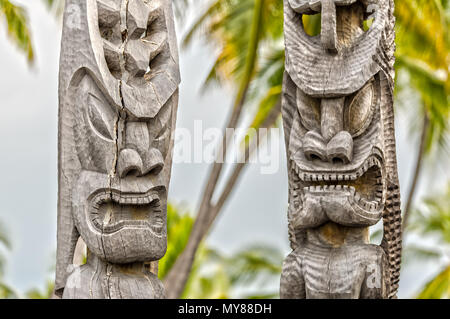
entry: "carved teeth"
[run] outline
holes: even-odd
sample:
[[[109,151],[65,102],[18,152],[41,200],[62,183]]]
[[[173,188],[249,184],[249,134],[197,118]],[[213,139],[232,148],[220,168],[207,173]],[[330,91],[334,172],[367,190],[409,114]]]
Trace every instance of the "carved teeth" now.
[[[107,193],[99,194],[92,203],[92,207],[97,210],[99,209],[100,205],[104,203],[113,201],[119,204],[148,204],[159,198],[153,194],[147,195],[136,195],[132,196],[128,195],[121,195],[115,192],[110,192],[112,193]]]

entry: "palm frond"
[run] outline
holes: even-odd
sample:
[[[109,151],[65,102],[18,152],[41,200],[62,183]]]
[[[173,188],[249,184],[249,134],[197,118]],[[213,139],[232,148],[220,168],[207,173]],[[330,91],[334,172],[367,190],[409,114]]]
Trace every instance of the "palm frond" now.
[[[450,298],[450,266],[448,266],[440,273],[429,282],[428,282],[423,290],[419,294],[417,298],[420,299],[446,299]]]
[[[434,196],[426,198],[421,206],[415,210],[411,225],[413,227],[425,235],[433,234],[439,236],[441,240],[447,243],[450,243],[450,183],[443,194],[438,194]]]
[[[159,261],[159,276],[162,280],[168,273],[178,257],[184,249],[188,241],[194,221],[187,211],[181,211],[181,208],[175,206],[169,203],[167,209],[167,234],[168,238],[167,251],[166,255]]]
[[[8,235],[5,227],[0,223],[0,244],[3,244],[6,248],[10,249],[11,247],[11,243],[8,237]]]
[[[31,64],[34,60],[34,51],[31,39],[31,36],[29,28],[27,15],[25,9],[21,6],[15,4],[8,0],[0,0],[0,14],[5,18],[9,37],[18,47],[22,51],[26,54],[28,60]]]
[[[46,285],[43,291],[39,289],[35,288],[30,290],[26,292],[25,297],[28,299],[51,299],[51,298],[53,294],[54,287],[54,283],[52,280],[48,280]]]
[[[17,299],[18,297],[17,293],[10,287],[7,285],[1,282],[0,283],[0,299]]]

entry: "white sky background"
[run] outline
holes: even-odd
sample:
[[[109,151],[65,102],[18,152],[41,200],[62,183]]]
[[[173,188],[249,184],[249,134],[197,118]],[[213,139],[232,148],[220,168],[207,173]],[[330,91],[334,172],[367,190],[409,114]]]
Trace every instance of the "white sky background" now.
[[[0,221],[8,230],[13,246],[12,252],[5,252],[7,257],[6,282],[20,292],[36,287],[42,288],[47,280],[52,278],[52,270],[56,245],[57,159],[57,89],[60,37],[60,25],[40,1],[15,0],[28,9],[36,55],[36,64],[31,70],[27,65],[25,58],[7,39],[4,25],[0,29],[0,112],[0,166],[2,170],[0,177]],[[255,164],[248,167],[239,184],[214,226],[207,242],[227,254],[254,243],[267,244],[280,248],[286,255],[289,251],[287,236],[286,206],[287,200],[287,177],[285,165],[284,142],[280,139],[280,170],[274,175],[261,175],[259,166]],[[180,53],[182,79],[177,126],[192,130],[194,120],[203,120],[203,128],[223,127],[234,93],[218,87],[201,96],[200,86],[213,62],[213,52],[200,41],[188,50]],[[209,167],[205,164],[174,164],[170,193],[172,202],[185,204],[191,211],[195,210]],[[406,193],[416,149],[417,137],[411,137],[406,128],[406,117],[397,116],[397,132],[398,152],[403,199]],[[423,263],[403,268],[400,297],[411,297],[423,283],[439,269],[439,264]],[[421,183],[420,192],[429,187],[438,190],[449,176],[445,169],[437,167],[432,174],[437,178],[421,179],[434,181]]]

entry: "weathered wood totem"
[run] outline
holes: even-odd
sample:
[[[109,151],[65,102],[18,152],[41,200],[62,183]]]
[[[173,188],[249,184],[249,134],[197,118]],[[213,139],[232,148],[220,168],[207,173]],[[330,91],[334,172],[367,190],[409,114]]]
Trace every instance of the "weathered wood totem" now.
[[[394,128],[393,96],[394,80],[394,0],[284,0],[286,60],[284,81],[282,113],[286,140],[289,182],[289,203],[288,214],[290,241],[293,251],[284,262],[280,288],[281,298],[395,298],[398,287],[401,253],[401,217]],[[303,27],[303,15],[321,14],[321,30],[319,36],[308,35]],[[381,246],[369,244],[369,226],[374,225],[383,218],[384,232]],[[364,28],[364,20],[373,21],[369,28]]]
[[[164,288],[155,273],[155,264],[165,253],[167,245],[166,214],[167,193],[170,178],[174,132],[178,99],[179,72],[177,46],[174,27],[171,0],[66,0],[61,48],[59,90],[59,174],[57,256],[55,295],[64,298],[164,298]],[[79,267],[72,265],[75,246],[80,236],[87,246],[87,263]]]

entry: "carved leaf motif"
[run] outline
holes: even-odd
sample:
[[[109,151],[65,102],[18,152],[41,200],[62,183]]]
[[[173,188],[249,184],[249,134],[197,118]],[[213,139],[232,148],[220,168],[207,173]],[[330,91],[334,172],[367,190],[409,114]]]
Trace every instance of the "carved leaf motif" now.
[[[355,96],[351,101],[348,108],[347,108],[345,117],[346,123],[345,127],[352,135],[354,137],[361,135],[365,131],[369,125],[372,119],[373,114],[374,94],[374,89],[373,82],[371,82],[358,92]]]
[[[92,128],[99,136],[109,140],[114,140],[113,135],[110,126],[112,123],[111,119],[102,111],[101,102],[97,98],[92,95],[89,95],[88,115],[89,121]]]

